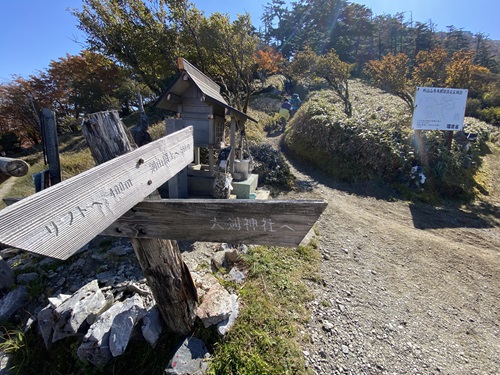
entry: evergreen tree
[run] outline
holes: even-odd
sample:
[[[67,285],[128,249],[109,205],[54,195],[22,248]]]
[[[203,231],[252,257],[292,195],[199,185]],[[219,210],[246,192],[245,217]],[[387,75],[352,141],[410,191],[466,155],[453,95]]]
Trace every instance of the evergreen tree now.
[[[447,27],[448,31],[444,40],[444,46],[449,55],[453,55],[456,51],[466,50],[470,48],[470,44],[463,29],[458,29],[452,25]]]
[[[492,73],[499,73],[499,65],[492,52],[488,37],[483,33],[477,33],[475,36],[475,52],[474,63],[489,69]]]
[[[282,27],[287,17],[289,17],[289,13],[285,5],[286,4],[284,0],[272,0],[271,2],[264,6],[264,11],[261,20],[264,27],[264,31],[262,35],[263,42],[267,45],[282,45],[285,41],[284,35],[279,31]]]
[[[334,48],[341,60],[350,63],[356,63],[359,71],[368,60],[373,59],[373,49],[372,38],[374,26],[371,20],[372,16],[372,11],[364,5],[350,3],[345,6],[340,14],[335,30],[335,34],[331,37],[330,42],[331,48]]]
[[[431,28],[427,23],[416,22],[414,29],[414,37],[415,35],[414,44],[414,56],[416,57],[420,51],[427,51],[431,50],[436,46],[436,42],[435,38],[434,33]]]

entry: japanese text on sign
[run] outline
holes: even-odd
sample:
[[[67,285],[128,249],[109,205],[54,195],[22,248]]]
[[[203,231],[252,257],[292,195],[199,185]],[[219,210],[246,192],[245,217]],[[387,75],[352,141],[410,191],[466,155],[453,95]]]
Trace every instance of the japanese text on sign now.
[[[287,225],[280,224],[276,223],[270,218],[265,218],[258,220],[254,218],[247,218],[233,217],[225,219],[222,219],[214,217],[211,223],[211,229],[214,230],[234,230],[234,231],[275,232],[280,229],[286,229],[293,232],[296,230]]]

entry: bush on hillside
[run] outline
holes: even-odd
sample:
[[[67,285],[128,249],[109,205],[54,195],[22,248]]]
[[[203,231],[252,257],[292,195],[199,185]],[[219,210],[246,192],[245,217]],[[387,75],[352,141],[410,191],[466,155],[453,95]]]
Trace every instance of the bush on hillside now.
[[[14,132],[11,131],[3,133],[0,137],[0,152],[3,152],[7,154],[15,153],[20,151],[21,149],[20,145],[20,141],[18,137]]]
[[[484,121],[493,125],[499,126],[500,124],[500,107],[489,107],[478,111],[478,115],[480,119]]]
[[[270,116],[263,121],[262,124],[262,128],[267,132],[270,134],[275,133],[282,131],[283,126],[282,119],[278,113],[275,113],[274,116]]]
[[[273,116],[273,115],[277,114],[283,101],[282,97],[277,98],[271,97],[265,95],[261,95],[252,98],[250,105],[253,110],[262,112],[269,116]],[[259,119],[259,123],[260,121],[262,119]]]
[[[468,116],[478,117],[478,113],[481,108],[481,100],[476,98],[467,98],[465,115]]]
[[[396,121],[390,124],[385,121],[386,113],[382,109],[359,112],[350,119],[345,115],[342,104],[337,100],[332,92],[324,91],[314,95],[310,99],[293,118],[287,138],[287,143],[294,153],[318,166],[340,181],[351,182],[369,180],[394,181],[401,177],[411,166],[410,141],[411,132],[401,123]]]

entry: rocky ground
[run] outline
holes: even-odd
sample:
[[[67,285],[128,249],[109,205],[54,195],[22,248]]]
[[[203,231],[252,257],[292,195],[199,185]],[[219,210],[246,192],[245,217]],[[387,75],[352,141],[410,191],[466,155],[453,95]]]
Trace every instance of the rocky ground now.
[[[292,170],[297,179],[296,190],[278,197],[294,199],[324,199],[328,201],[328,208],[319,220],[320,248],[323,258],[320,268],[322,284],[310,283],[315,295],[310,323],[303,331],[303,351],[310,369],[316,374],[494,374],[500,373],[500,225],[499,187],[498,152],[488,160],[493,179],[488,202],[468,208],[438,208],[410,204],[392,197],[392,192],[375,185],[346,185],[334,184],[325,176],[292,162]]]

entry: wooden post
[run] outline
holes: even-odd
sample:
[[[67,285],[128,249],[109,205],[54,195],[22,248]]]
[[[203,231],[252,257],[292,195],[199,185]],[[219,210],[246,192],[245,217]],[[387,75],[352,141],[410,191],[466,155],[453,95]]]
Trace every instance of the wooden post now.
[[[424,166],[428,166],[428,160],[427,149],[424,144],[422,136],[422,130],[416,130],[415,128],[414,132],[414,136],[416,144],[416,148],[420,149],[422,162]]]
[[[197,292],[189,271],[182,259],[178,245],[176,241],[153,239],[136,239],[131,239],[137,258],[146,278],[169,331],[181,334],[187,334],[192,332],[194,321],[197,298]],[[121,154],[131,151],[132,147],[117,112],[101,112],[89,115],[89,120],[84,123],[82,131],[88,143],[96,162],[101,164]]]
[[[196,165],[201,164],[200,147],[195,147],[194,150],[194,164]]]
[[[60,183],[62,179],[61,174],[60,161],[59,156],[58,143],[56,122],[54,113],[50,109],[44,108],[40,115],[40,119],[42,134],[42,139],[46,161],[49,166],[50,186]]]
[[[233,149],[233,151],[230,156],[229,163],[229,173],[232,174],[234,173],[234,164],[236,149],[236,120],[234,116],[231,116],[230,133],[230,144]]]
[[[209,172],[213,174],[214,172],[215,159],[214,154],[214,147],[213,145],[209,145]]]
[[[187,167],[180,172],[172,178],[167,182],[168,186],[169,198],[188,198],[188,176]],[[177,119],[172,121],[166,120],[166,133],[167,135],[182,129],[186,126],[186,122],[180,119]]]
[[[445,142],[448,151],[452,150],[451,149],[453,138],[454,131],[447,131],[446,140],[446,144]]]

